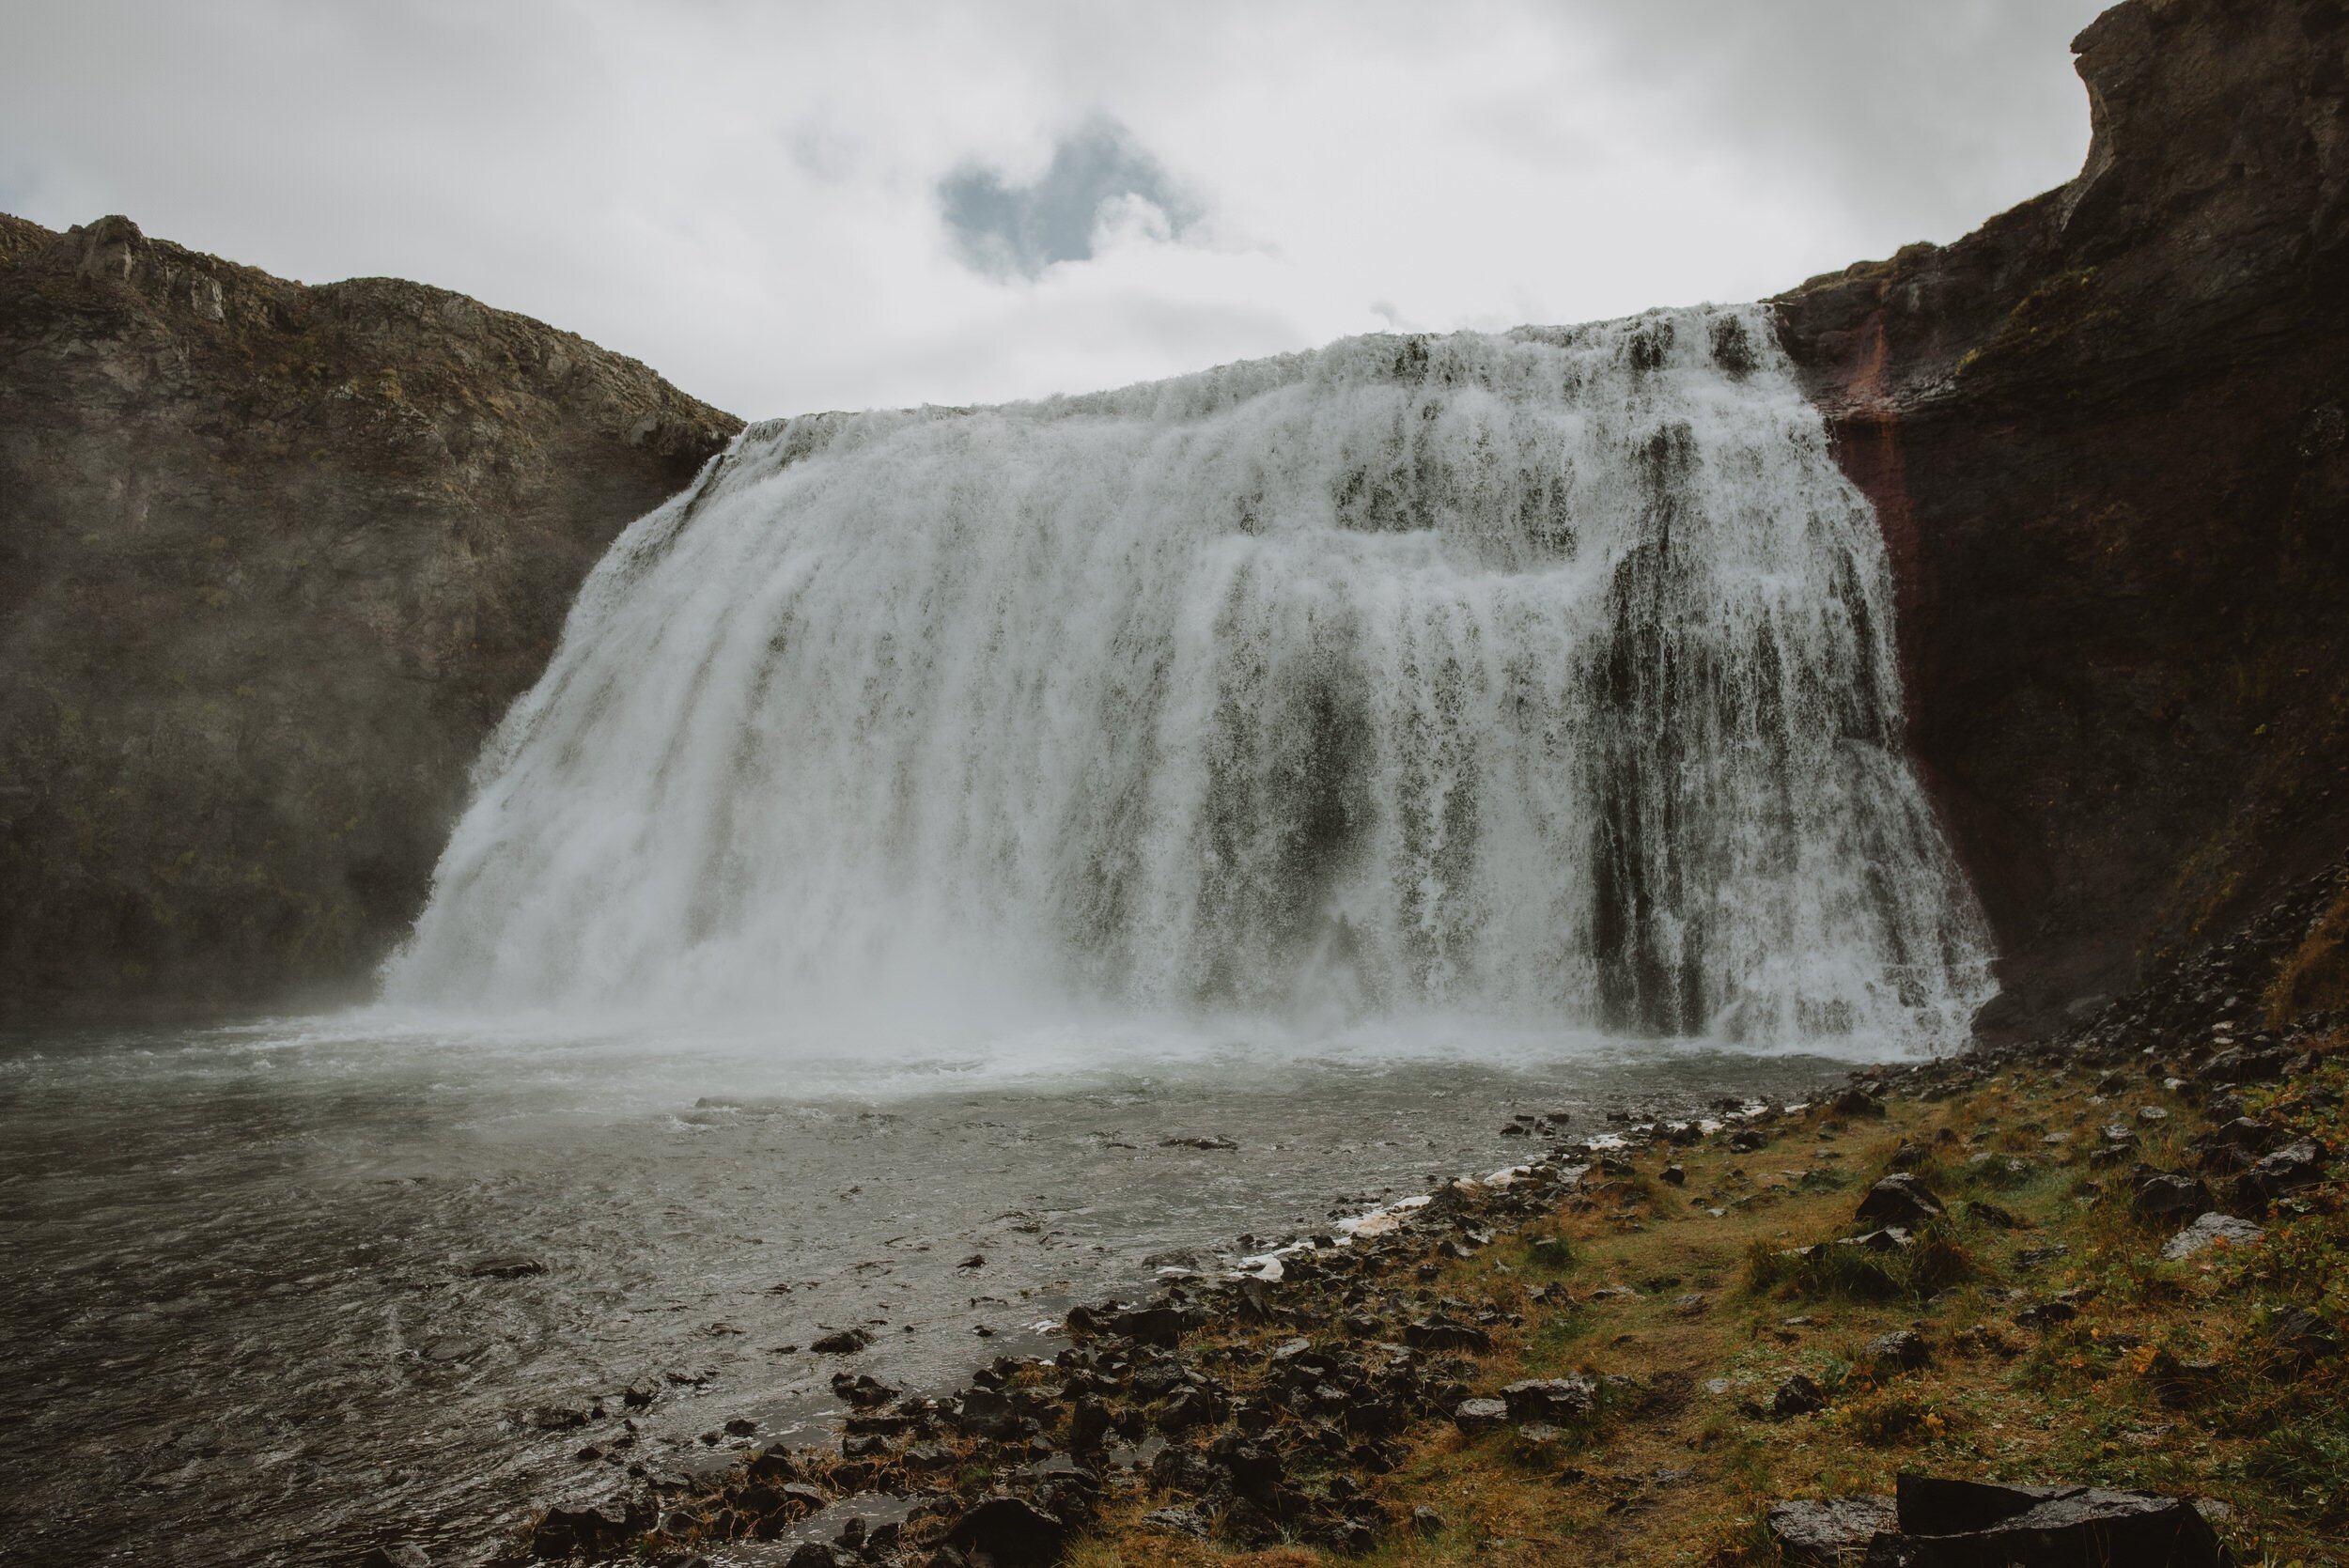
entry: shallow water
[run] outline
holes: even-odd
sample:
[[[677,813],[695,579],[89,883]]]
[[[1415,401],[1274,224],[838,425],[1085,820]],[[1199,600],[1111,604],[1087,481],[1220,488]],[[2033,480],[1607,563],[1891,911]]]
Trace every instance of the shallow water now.
[[[572,1457],[584,1441],[615,1436],[626,1386],[658,1387],[633,1457],[665,1470],[712,1453],[696,1436],[743,1416],[770,1436],[822,1419],[836,1369],[941,1387],[994,1354],[1054,1349],[1046,1325],[1075,1301],[1141,1288],[1170,1255],[1209,1263],[1240,1234],[1284,1240],[1376,1202],[1523,1157],[1529,1141],[1500,1134],[1512,1113],[1568,1111],[1593,1128],[1608,1108],[1684,1110],[1719,1094],[1800,1094],[1842,1063],[1455,1028],[1299,1040],[1259,1028],[1153,1032],[1092,1025],[941,1048],[905,1038],[827,1054],[749,1030],[734,1037],[603,1038],[550,1031],[486,1034],[381,1016],[193,1032],[18,1037],[0,1042],[0,1560],[161,1563],[347,1563],[375,1539],[416,1540],[440,1562],[479,1560],[544,1502],[622,1483],[618,1468]],[[782,1349],[854,1324],[879,1336],[871,1351],[847,1359]],[[536,1412],[604,1401],[612,1414],[583,1429],[541,1430]],[[510,1278],[474,1272],[483,1261],[521,1255],[545,1270]],[[1163,1141],[1212,1133],[1240,1146],[1205,1152]]]

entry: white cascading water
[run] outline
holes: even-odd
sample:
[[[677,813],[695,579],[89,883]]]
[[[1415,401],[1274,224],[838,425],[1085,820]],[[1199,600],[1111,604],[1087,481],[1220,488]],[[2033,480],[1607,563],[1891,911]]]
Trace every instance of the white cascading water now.
[[[1869,505],[1841,475],[1762,309],[1704,307],[1564,331],[1366,339],[1107,394],[990,409],[817,416],[753,427],[692,489],[633,524],[585,584],[551,668],[493,737],[414,936],[385,972],[387,1001],[477,1010],[555,1008],[660,1016],[840,1006],[910,991],[1046,993],[1151,1009],[1471,1014],[1611,1031],[1789,1045],[1843,1036],[1912,1047],[1955,1039],[1989,989],[1985,928],[1903,753],[1888,567]]]

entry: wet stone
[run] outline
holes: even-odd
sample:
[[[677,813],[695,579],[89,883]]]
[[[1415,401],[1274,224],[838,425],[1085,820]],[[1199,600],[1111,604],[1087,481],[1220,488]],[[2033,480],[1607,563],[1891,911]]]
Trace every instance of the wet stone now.
[[[1169,1507],[1149,1512],[1143,1516],[1143,1525],[1159,1532],[1201,1541],[1208,1540],[1209,1530],[1206,1519],[1195,1510],[1176,1507]]]
[[[2131,1196],[2131,1210],[2142,1218],[2155,1218],[2201,1211],[2209,1208],[2211,1195],[2208,1188],[2197,1178],[2168,1172],[2155,1172],[2144,1175],[2137,1182]]]
[[[2160,1256],[2166,1261],[2182,1261],[2195,1256],[2217,1245],[2241,1247],[2258,1243],[2263,1233],[2258,1224],[2220,1213],[2211,1212],[2203,1214],[2164,1245]]]
[[[1861,1359],[1880,1377],[1902,1372],[1916,1370],[1930,1364],[1933,1358],[1930,1346],[1921,1335],[1909,1330],[1895,1330],[1871,1340],[1862,1347]]]
[[[1508,1404],[1500,1399],[1479,1397],[1464,1400],[1457,1405],[1453,1415],[1454,1423],[1466,1435],[1475,1436],[1497,1429],[1507,1423],[1510,1413]]]
[[[1820,1500],[1798,1500],[1777,1503],[1766,1512],[1766,1528],[1788,1568],[1841,1568],[1860,1563],[1877,1534],[1894,1528],[1895,1500],[1888,1496],[1856,1496]]]
[[[1870,1189],[1855,1211],[1855,1219],[1883,1226],[1915,1227],[1942,1215],[1945,1205],[1914,1173],[1896,1172],[1879,1179]]]
[[[999,1568],[1044,1568],[1059,1559],[1068,1531],[1063,1520],[1019,1498],[988,1498],[963,1514],[946,1533],[946,1544],[966,1554],[983,1554]]]
[[[1774,1392],[1770,1408],[1771,1414],[1781,1421],[1825,1409],[1827,1403],[1826,1393],[1817,1383],[1805,1374],[1797,1374],[1788,1377]]]

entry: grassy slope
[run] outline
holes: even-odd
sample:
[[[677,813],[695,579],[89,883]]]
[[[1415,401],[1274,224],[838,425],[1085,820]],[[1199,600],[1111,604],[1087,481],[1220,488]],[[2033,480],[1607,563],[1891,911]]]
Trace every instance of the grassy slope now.
[[[1719,1141],[1638,1155],[1633,1175],[1598,1184],[1465,1261],[1441,1262],[1425,1290],[1522,1312],[1482,1362],[1477,1393],[1517,1378],[1583,1371],[1635,1375],[1646,1392],[1591,1430],[1532,1446],[1508,1430],[1471,1439],[1447,1428],[1416,1434],[1410,1460],[1370,1485],[1396,1518],[1428,1507],[1445,1522],[1430,1534],[1400,1529],[1366,1561],[1382,1564],[1766,1562],[1776,1560],[1760,1515],[1778,1498],[1888,1490],[1900,1469],[2015,1482],[2087,1483],[2213,1497],[2233,1510],[2220,1532],[2253,1561],[2349,1562],[2349,1395],[2339,1357],[2297,1374],[2279,1366],[2264,1336],[2274,1315],[2293,1305],[2349,1317],[2349,1237],[2332,1187],[2287,1203],[2260,1244],[2166,1265],[2158,1254],[2169,1231],[2130,1217],[2126,1163],[2092,1171],[2086,1157],[2112,1120],[2141,1128],[2141,1157],[2165,1170],[2190,1167],[2183,1147],[2204,1127],[2198,1111],[2149,1077],[2100,1096],[2096,1070],[2010,1066],[1984,1086],[1941,1103],[1888,1095],[1888,1117],[1842,1123],[1821,1110],[1776,1125],[1768,1148],[1735,1156]],[[1853,1203],[1906,1141],[1929,1152],[1921,1172],[1957,1216],[1931,1239],[1949,1284],[1900,1295],[1899,1272],[1788,1270],[1777,1250],[1854,1232]],[[1150,1529],[1142,1515],[1172,1499],[1141,1492],[1113,1497],[1073,1560],[1082,1568],[1320,1561],[1325,1554],[1300,1545],[1241,1553]],[[2314,1078],[2246,1094],[2255,1116],[2269,1111],[2339,1148],[2349,1054],[2331,1054]],[[1827,1411],[1781,1421],[1738,1412],[1801,1371],[1832,1391]],[[1929,1367],[1879,1377],[1861,1363],[1866,1342],[1892,1328],[1914,1328],[1933,1347]],[[1245,1367],[1292,1330],[1274,1325],[1196,1348]],[[2157,1396],[2170,1363],[2216,1360],[2180,1408]],[[2045,1330],[2016,1326],[2016,1312],[2072,1291],[2077,1316]],[[1965,1199],[1989,1200],[2023,1221],[2014,1231],[1962,1214]],[[2017,1254],[2060,1244],[2069,1254],[2031,1266]],[[1532,1243],[1546,1234],[1569,1238],[1571,1262]],[[1655,1179],[1669,1158],[1686,1167],[1685,1188]],[[1968,1166],[1983,1151],[2029,1161]],[[1637,1297],[1595,1295],[1608,1284],[1630,1284]],[[1546,1284],[1566,1301],[1531,1299]]]

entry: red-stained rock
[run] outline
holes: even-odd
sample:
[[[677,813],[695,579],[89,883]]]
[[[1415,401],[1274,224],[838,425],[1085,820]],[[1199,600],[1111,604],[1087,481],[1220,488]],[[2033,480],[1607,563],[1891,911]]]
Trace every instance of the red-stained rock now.
[[[1828,416],[1845,473],[1875,500],[1893,560],[1913,748],[1997,930],[2009,993],[1983,1020],[1996,1033],[2042,1029],[2085,997],[2126,989],[2149,957],[2218,931],[2349,841],[2349,387],[2348,14],[2326,0],[2125,0],[2075,41],[2095,126],[2082,175],[1946,247],[1921,245],[1806,284],[1777,300],[1783,339]]]

